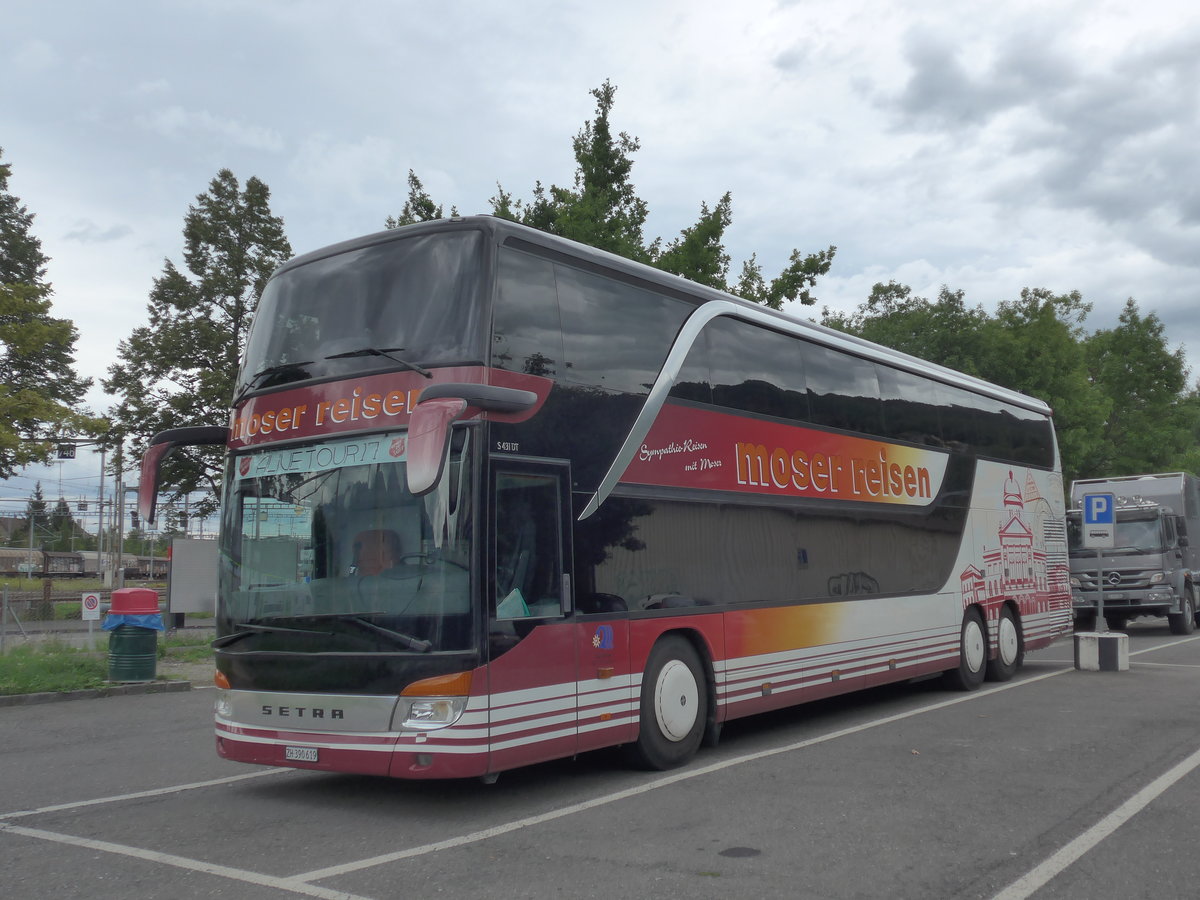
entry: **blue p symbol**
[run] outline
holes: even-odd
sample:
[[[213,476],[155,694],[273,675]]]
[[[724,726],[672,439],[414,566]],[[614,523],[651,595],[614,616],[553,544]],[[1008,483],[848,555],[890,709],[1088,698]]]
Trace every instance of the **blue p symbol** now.
[[[1109,508],[1109,497],[1100,495],[1089,497],[1089,519],[1093,521],[1099,521],[1105,519]]]

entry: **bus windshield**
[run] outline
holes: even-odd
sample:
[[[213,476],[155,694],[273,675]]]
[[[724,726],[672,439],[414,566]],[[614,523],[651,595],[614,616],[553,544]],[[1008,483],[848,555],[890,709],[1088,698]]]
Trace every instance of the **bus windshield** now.
[[[254,452],[232,457],[229,475],[231,482],[222,530],[220,645],[230,652],[272,650],[311,651],[318,641],[322,650],[360,653],[459,650],[471,646],[469,479],[462,478],[469,431],[461,428],[453,436],[449,462],[437,489],[416,498],[406,488],[406,435],[402,432],[328,441],[304,446]]]
[[[375,369],[455,364],[483,358],[480,297],[482,237],[479,231],[458,229],[378,242],[352,251],[300,262],[274,275],[264,291],[250,333],[235,395],[313,378],[360,374]]]

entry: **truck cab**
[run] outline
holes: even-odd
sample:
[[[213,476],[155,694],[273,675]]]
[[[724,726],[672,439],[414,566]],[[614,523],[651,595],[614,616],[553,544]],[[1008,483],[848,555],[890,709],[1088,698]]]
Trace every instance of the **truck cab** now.
[[[1196,497],[1195,478],[1182,472],[1170,474],[1076,481],[1072,486],[1072,506],[1067,515],[1069,565],[1076,626],[1086,628],[1095,626],[1098,607],[1102,606],[1105,622],[1110,629],[1122,629],[1132,617],[1144,616],[1166,617],[1173,633],[1188,634],[1195,630],[1200,596],[1200,548],[1192,548],[1188,528],[1200,535]],[[1113,547],[1098,549],[1084,547],[1080,502],[1089,493],[1111,493],[1115,498]]]

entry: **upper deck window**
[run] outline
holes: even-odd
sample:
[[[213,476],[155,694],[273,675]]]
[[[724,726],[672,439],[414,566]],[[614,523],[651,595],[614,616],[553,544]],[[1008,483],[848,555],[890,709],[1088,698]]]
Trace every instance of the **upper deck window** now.
[[[270,281],[260,302],[250,334],[238,390],[266,387],[307,379],[398,367],[394,359],[359,352],[382,349],[413,363],[428,366],[479,361],[484,351],[479,294],[482,281],[482,233],[468,230],[438,232],[384,242],[319,259],[281,272]]]
[[[695,307],[690,303],[645,289],[621,279],[586,271],[505,247],[499,251],[498,286],[493,327],[492,366],[628,393],[646,393],[656,379],[681,324]]]

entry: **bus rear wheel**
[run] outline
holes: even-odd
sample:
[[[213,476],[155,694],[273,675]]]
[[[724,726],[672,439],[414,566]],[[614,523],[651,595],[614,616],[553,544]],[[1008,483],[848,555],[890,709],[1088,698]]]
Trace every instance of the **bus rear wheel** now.
[[[682,765],[694,756],[704,735],[707,718],[707,683],[699,654],[691,643],[679,635],[669,635],[659,640],[650,653],[642,681],[640,711],[640,730],[638,740],[626,748],[626,756],[638,767],[662,770]]]
[[[1024,646],[1017,618],[1008,606],[1001,609],[997,627],[997,656],[987,662],[986,679],[1000,682],[1010,680],[1017,672],[1023,663],[1024,655]]]
[[[960,632],[960,643],[959,662],[957,666],[944,672],[942,677],[944,685],[949,689],[963,691],[971,691],[977,689],[984,681],[987,665],[987,638],[983,619],[976,608],[970,607],[965,612]]]

